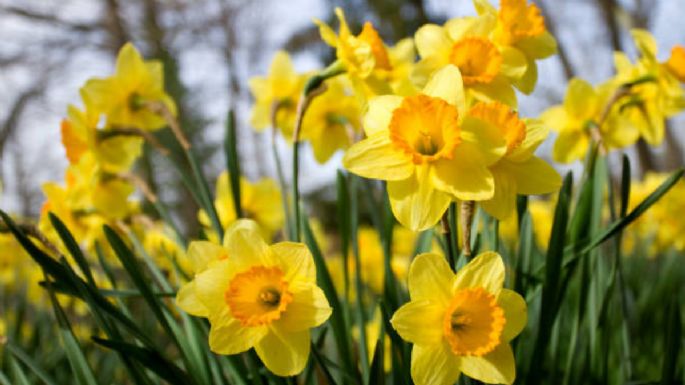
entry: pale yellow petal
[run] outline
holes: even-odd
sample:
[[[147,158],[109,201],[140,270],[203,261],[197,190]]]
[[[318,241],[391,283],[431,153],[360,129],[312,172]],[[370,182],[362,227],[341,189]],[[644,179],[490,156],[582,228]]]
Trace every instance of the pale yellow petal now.
[[[523,93],[527,95],[531,94],[533,91],[537,82],[538,76],[538,71],[537,64],[533,58],[529,58],[527,64],[525,72],[522,76],[518,79],[513,80],[514,86]]]
[[[268,330],[266,326],[249,327],[245,327],[236,319],[231,316],[230,312],[227,308],[216,316],[210,319],[211,325],[209,336],[209,345],[211,350],[218,354],[230,355],[241,353],[248,350],[253,347],[266,335]]]
[[[444,55],[446,48],[448,51],[451,46],[451,41],[447,35],[445,29],[440,26],[433,24],[425,24],[416,31],[415,38],[416,47],[420,56],[423,58],[430,56],[440,55]]]
[[[195,295],[211,314],[216,314],[227,308],[224,298],[225,292],[229,286],[231,277],[229,263],[227,259],[213,262],[202,272],[196,275],[195,282]]]
[[[368,105],[368,109],[364,116],[363,124],[366,135],[370,137],[380,132],[387,132],[391,121],[393,112],[402,102],[402,97],[394,95],[384,95],[376,97],[370,99]]]
[[[536,149],[548,136],[550,126],[539,119],[524,119],[524,123],[526,124],[526,135],[522,143],[517,148],[513,149],[511,153],[507,154],[507,159],[514,161],[523,161],[533,156]]]
[[[450,267],[445,257],[434,253],[427,253],[419,255],[415,258],[410,267],[408,277],[408,286],[412,302],[424,300],[443,305],[447,305],[452,299],[452,292],[455,276]]]
[[[515,182],[510,175],[507,174],[506,169],[502,168],[499,164],[492,167],[491,171],[493,175],[495,186],[493,198],[481,202],[481,207],[490,215],[500,220],[504,220],[513,214],[516,203],[516,187]]]
[[[462,79],[460,71],[456,66],[449,64],[433,74],[424,88],[422,92],[429,96],[440,98],[452,105],[456,106],[460,114],[465,113],[465,98]]]
[[[573,130],[566,130],[561,132],[560,132],[554,144],[553,151],[553,157],[555,161],[563,163],[569,163],[583,158],[588,150],[589,146],[589,139],[587,135],[579,131]]]
[[[402,339],[410,342],[416,345],[432,345],[441,343],[443,336],[443,320],[445,313],[445,306],[433,303],[426,300],[412,300],[399,308],[393,316],[390,322]]]
[[[454,160],[440,160],[434,163],[433,184],[439,189],[453,195],[462,200],[476,200],[478,201],[490,199],[494,193],[494,182],[493,177],[482,156],[475,147],[466,143],[461,143],[455,151]]]
[[[411,176],[415,168],[408,155],[393,146],[386,132],[380,132],[376,134],[352,145],[347,151],[343,159],[343,164],[346,169],[353,173],[366,178],[377,179],[392,181],[407,179]]]
[[[307,362],[310,350],[310,335],[309,330],[305,330],[298,332],[286,332],[277,327],[274,323],[269,329],[268,333],[256,344],[255,349],[258,355],[268,370],[279,376],[285,377],[299,374],[304,368]]]
[[[294,280],[311,283],[316,283],[316,269],[313,258],[308,248],[303,243],[289,242],[282,242],[271,245],[270,247],[281,269],[284,273],[284,279],[289,282],[296,281]]]
[[[501,73],[512,80],[519,79],[527,72],[528,62],[525,56],[522,52],[515,48],[505,46],[500,49],[503,58],[501,70]]]
[[[131,43],[126,43],[120,50],[117,57],[116,66],[116,72],[117,82],[121,82],[122,88],[132,88],[138,85],[147,72],[147,68],[141,55]]]
[[[549,32],[545,31],[544,33],[538,36],[529,38],[523,39],[516,43],[517,48],[521,49],[527,56],[536,59],[542,59],[554,55],[557,51],[557,43],[554,37]]]
[[[513,384],[516,374],[514,356],[511,347],[506,343],[502,343],[490,353],[482,357],[474,356],[465,356],[461,357],[461,368],[464,374],[470,377],[486,383],[497,384]]]
[[[451,353],[449,346],[444,341],[436,345],[423,346],[413,345],[411,356],[411,376],[415,384],[420,385],[451,385],[455,384],[459,377],[461,370],[461,358]]]
[[[558,190],[562,183],[561,175],[549,164],[546,161],[534,156],[523,162],[511,162],[507,161],[503,162],[503,171],[512,176],[515,182],[516,193],[526,195],[545,194],[554,192]]]
[[[330,317],[332,310],[322,290],[314,284],[301,284],[297,287],[293,288],[293,302],[289,303],[286,310],[281,316],[277,323],[284,331],[293,332],[298,332],[321,325]]]
[[[402,225],[416,231],[421,231],[429,228],[435,225],[446,210],[451,202],[451,198],[447,193],[440,191],[433,187],[433,181],[435,178],[430,175],[432,173],[425,164],[423,167],[417,167],[415,173],[410,177],[404,180],[394,181],[388,181],[387,187],[392,210],[395,217]]]
[[[503,261],[500,255],[494,252],[484,252],[475,257],[466,265],[458,271],[454,283],[455,290],[465,289],[463,288],[481,287],[497,297],[503,286],[505,274],[505,269]]]
[[[502,76],[498,76],[493,79],[493,81],[487,84],[477,84],[470,86],[469,90],[475,99],[486,102],[499,101],[508,105],[513,108],[517,108],[517,101],[515,92],[510,82]]]
[[[504,311],[506,322],[502,334],[502,338],[504,342],[509,342],[519,334],[525,327],[527,323],[527,306],[523,297],[514,291],[507,289],[502,289],[497,300],[498,304]]]
[[[564,101],[564,106],[568,114],[579,119],[593,119],[596,111],[597,97],[593,87],[587,82],[578,78],[574,78],[569,82]]]
[[[199,273],[206,269],[209,263],[213,261],[228,257],[228,252],[223,246],[206,241],[194,241],[190,243],[188,250],[187,257],[191,264],[192,269],[195,274]]]
[[[176,297],[176,305],[189,314],[200,317],[209,317],[209,311],[197,297],[195,293],[195,281],[190,281],[182,286],[178,291]]]
[[[253,265],[259,265],[272,266],[276,264],[275,260],[270,249],[263,239],[259,228],[255,221],[245,219],[241,219],[229,226],[224,237],[224,247],[228,250],[231,262],[230,266],[232,274],[239,273],[246,270]]]

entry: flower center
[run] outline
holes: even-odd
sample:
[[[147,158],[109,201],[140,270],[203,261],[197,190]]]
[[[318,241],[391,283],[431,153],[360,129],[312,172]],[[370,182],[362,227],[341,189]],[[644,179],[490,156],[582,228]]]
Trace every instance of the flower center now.
[[[366,22],[361,32],[358,36],[359,39],[369,44],[373,56],[375,60],[375,68],[379,69],[388,70],[392,68],[385,45],[384,44],[378,33],[370,22]]]
[[[456,355],[482,356],[492,351],[499,345],[502,332],[506,322],[502,308],[497,305],[496,297],[482,288],[478,287],[459,290],[455,294],[445,314],[443,321],[443,331],[452,351]]]
[[[414,96],[406,97],[398,108],[393,111],[389,129],[390,133],[390,138],[395,147],[411,156],[415,164],[434,161],[441,158],[452,159],[455,147],[460,143],[460,128],[458,124],[458,112],[455,106],[451,105],[442,99],[420,94]]]
[[[502,64],[502,55],[494,44],[488,39],[476,37],[468,37],[455,42],[449,55],[449,62],[459,68],[465,85],[483,84],[487,84],[491,82],[499,72]]]
[[[544,19],[539,8],[534,4],[527,4],[527,0],[501,0],[500,9],[498,15],[498,23],[495,32],[495,38],[497,42],[507,45],[511,45],[525,38],[539,36],[545,32]]]
[[[283,279],[284,273],[277,267],[256,266],[244,272],[237,274],[231,281],[224,295],[225,300],[233,316],[244,326],[256,326],[267,325],[278,319],[293,299],[292,294],[288,290],[288,282]]]
[[[509,153],[521,145],[526,136],[526,125],[510,107],[500,102],[491,102],[489,103],[479,102],[471,108],[468,115],[493,125],[498,128],[500,132],[505,139],[507,146],[507,153]]]

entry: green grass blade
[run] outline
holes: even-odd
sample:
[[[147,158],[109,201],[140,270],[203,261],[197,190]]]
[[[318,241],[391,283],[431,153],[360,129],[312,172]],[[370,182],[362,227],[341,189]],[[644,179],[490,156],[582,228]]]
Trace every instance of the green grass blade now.
[[[16,359],[20,361],[34,373],[38,379],[39,379],[46,385],[56,385],[55,381],[51,378],[43,368],[19,346],[15,344],[11,341],[7,341],[4,346],[10,354],[12,354]]]
[[[57,216],[50,212],[49,217],[50,221],[62,240],[65,246],[72,256],[90,285],[94,285],[94,279],[88,263],[81,249],[71,233]]]
[[[232,195],[233,203],[237,217],[242,219],[243,215],[241,201],[240,177],[241,173],[240,171],[239,156],[237,146],[237,135],[234,110],[230,109],[228,113],[226,123],[226,131],[224,141],[224,149],[226,160],[226,166],[228,171],[230,188]],[[285,195],[285,190],[281,192]]]

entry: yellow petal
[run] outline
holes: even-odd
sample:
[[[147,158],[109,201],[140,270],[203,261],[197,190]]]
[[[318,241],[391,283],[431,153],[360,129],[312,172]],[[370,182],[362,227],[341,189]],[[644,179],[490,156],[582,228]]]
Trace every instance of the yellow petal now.
[[[211,327],[209,335],[209,344],[212,351],[219,354],[229,355],[241,353],[253,347],[266,335],[268,330],[266,326],[250,327],[245,327],[237,320],[230,315],[230,311],[227,308],[217,316],[210,319],[211,323]]]
[[[535,87],[538,77],[538,72],[537,65],[534,59],[529,59],[527,63],[526,71],[520,78],[513,81],[515,87],[525,94],[528,95],[532,93]]]
[[[279,50],[274,56],[273,60],[272,60],[269,72],[270,76],[279,79],[287,79],[295,76],[295,71],[289,56],[287,52]]]
[[[384,95],[370,99],[368,105],[368,109],[364,117],[363,125],[365,133],[369,137],[373,136],[379,132],[387,132],[392,116],[393,111],[402,103],[402,97],[394,95]]]
[[[650,59],[654,59],[657,53],[657,44],[655,39],[652,34],[648,31],[643,29],[632,29],[631,34],[634,40],[636,46],[641,56]]]
[[[519,79],[527,72],[528,62],[524,54],[516,48],[504,46],[500,49],[503,59],[501,71],[505,76],[511,79]]]
[[[427,166],[415,168],[417,172],[407,179],[398,181],[388,181],[387,187],[392,210],[394,215],[402,225],[416,231],[421,231],[429,228],[435,225],[449,206],[451,199],[449,195],[433,187],[433,179]]]
[[[561,185],[562,181],[560,175],[553,167],[543,160],[537,157],[532,157],[522,163],[510,162],[503,162],[505,172],[512,176],[515,182],[516,193],[526,195],[545,194],[557,191]]]
[[[230,262],[231,275],[247,270],[250,266],[257,265],[271,266],[277,264],[270,249],[263,239],[259,228],[255,221],[242,219],[233,223],[226,231],[224,238],[224,246],[230,253]]]
[[[146,74],[147,70],[143,59],[141,55],[131,43],[126,43],[120,50],[117,57],[116,66],[116,73],[117,81],[122,83],[122,88],[126,88],[128,89],[136,87]]]
[[[516,43],[517,48],[521,49],[528,57],[535,59],[542,59],[554,55],[557,51],[557,43],[554,37],[546,30],[543,34],[533,37],[523,39]]]
[[[207,241],[192,241],[189,246],[187,255],[194,273],[196,274],[205,270],[210,262],[216,260],[228,257],[228,252],[224,247]]]
[[[445,307],[425,300],[412,300],[399,308],[393,316],[390,322],[402,339],[410,342],[416,345],[433,345],[441,343],[443,336],[443,320]]]
[[[284,272],[284,279],[289,282],[298,281],[312,283],[316,283],[316,269],[313,258],[308,248],[303,243],[287,242],[280,242],[270,246],[282,271]]]
[[[210,314],[217,314],[228,308],[224,300],[225,291],[227,290],[231,278],[230,273],[230,269],[228,259],[213,262],[202,272],[196,275],[195,280],[195,294],[197,298],[208,310]]]
[[[304,368],[309,355],[310,347],[310,334],[308,330],[297,332],[286,332],[277,327],[273,324],[269,329],[268,333],[256,344],[255,349],[258,355],[268,369],[275,374],[282,377],[298,375]]]
[[[448,54],[451,46],[451,42],[446,33],[445,29],[440,26],[433,24],[426,24],[418,29],[415,35],[415,42],[418,53],[423,58],[431,56]]]
[[[563,105],[557,105],[547,109],[540,115],[540,119],[547,125],[552,129],[556,131],[562,131],[565,127],[567,123],[568,119],[568,115]]]
[[[479,153],[477,156],[484,165],[488,166],[493,164],[502,158],[505,154],[507,150],[507,143],[505,138],[498,127],[483,120],[468,116],[463,120],[460,135],[463,140],[464,149],[463,147],[464,154]]]
[[[293,292],[293,300],[277,322],[284,331],[293,332],[298,332],[321,325],[330,317],[332,310],[322,290],[314,284],[301,284],[296,287],[291,289]]]
[[[495,14],[497,11],[495,7],[491,4],[489,0],[473,0],[473,3],[476,10],[479,15],[486,14]]]
[[[335,47],[337,46],[337,36],[333,29],[322,21],[318,19],[314,19],[313,22],[318,26],[321,37],[324,42],[330,46]]]
[[[465,356],[461,357],[461,368],[464,374],[475,379],[486,383],[499,384],[513,384],[516,374],[514,356],[510,346],[506,343],[501,343],[497,348],[488,354],[482,357],[472,356]]]
[[[446,342],[441,342],[440,344],[427,346],[414,345],[412,349],[411,358],[411,372],[412,380],[418,385],[454,385],[459,378],[462,358],[452,354]]]
[[[502,76],[498,76],[493,79],[493,81],[487,84],[478,84],[472,85],[469,89],[470,91],[477,100],[488,102],[493,101],[499,101],[515,108],[517,107],[517,101],[515,92],[509,81]]]
[[[514,161],[524,161],[532,156],[539,145],[547,138],[550,127],[541,120],[537,119],[524,119],[526,126],[526,135],[522,143],[517,148],[513,149],[511,153],[507,154],[507,159]]]
[[[442,160],[435,162],[433,177],[432,181],[436,188],[451,194],[462,200],[483,200],[490,199],[494,193],[494,181],[491,173],[479,152],[475,147],[464,142],[459,145],[455,151],[454,161]]]
[[[191,281],[181,286],[177,293],[176,304],[183,310],[192,315],[200,317],[209,317],[209,312],[208,310],[197,297],[195,293],[195,281]]]
[[[568,114],[579,119],[593,119],[595,113],[597,101],[596,102],[597,97],[593,87],[587,82],[578,78],[574,78],[569,82],[564,102],[564,106]]]
[[[501,290],[504,282],[505,270],[504,264],[500,255],[494,252],[484,252],[474,258],[458,271],[454,283],[455,290],[474,287],[482,287],[493,295],[497,296]]]
[[[465,99],[461,74],[459,70],[456,66],[449,64],[432,75],[422,92],[429,96],[441,98],[450,104],[456,106],[460,114],[464,114],[466,109],[465,104]]]
[[[489,214],[500,220],[504,220],[512,214],[516,205],[516,186],[514,181],[511,176],[507,174],[505,169],[504,169],[498,164],[491,168],[495,185],[494,194],[492,198],[481,202],[481,207]]]
[[[380,132],[351,146],[347,151],[343,159],[343,165],[351,172],[366,178],[377,179],[392,181],[406,179],[411,176],[415,168],[408,155],[397,149],[392,145],[387,132]]]
[[[408,286],[411,300],[416,301],[425,300],[443,305],[447,305],[452,300],[452,292],[455,276],[446,260],[446,258],[440,255],[431,253],[426,253],[420,255],[415,258],[410,267],[408,277]]]
[[[504,311],[506,322],[502,334],[502,338],[504,342],[508,342],[517,336],[525,327],[527,323],[527,306],[523,297],[514,291],[507,289],[502,289],[497,300],[498,304]]]
[[[560,132],[554,144],[553,151],[553,157],[555,161],[563,163],[570,163],[584,157],[588,149],[589,145],[589,138],[584,133],[573,130],[566,130],[561,132]]]

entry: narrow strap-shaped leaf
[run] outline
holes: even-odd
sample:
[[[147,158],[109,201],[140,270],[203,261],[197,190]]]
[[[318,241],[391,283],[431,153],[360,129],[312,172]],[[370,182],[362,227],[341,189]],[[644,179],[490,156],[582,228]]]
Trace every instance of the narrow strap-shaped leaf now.
[[[226,123],[226,132],[224,140],[224,149],[226,160],[226,164],[229,177],[229,185],[232,196],[234,208],[238,219],[243,217],[241,202],[240,175],[241,175],[240,171],[239,156],[237,148],[237,139],[235,117],[234,111],[231,109],[228,113]],[[282,191],[282,195],[287,192]]]
[[[6,342],[4,346],[7,350],[11,354],[25,365],[46,385],[56,385],[56,383],[44,369],[30,356],[19,346],[15,344],[11,340]]]
[[[121,341],[117,341],[99,338],[94,336],[92,340],[96,343],[110,349],[117,351],[134,359],[145,367],[150,370],[161,378],[173,385],[185,385],[194,383],[193,379],[189,378],[187,374],[177,366],[170,362],[160,355],[158,351],[138,346]]]
[[[94,285],[94,279],[87,261],[80,247],[71,233],[64,224],[54,213],[50,212],[49,217],[50,221],[62,240],[65,246],[76,262],[88,281],[89,284]]]

